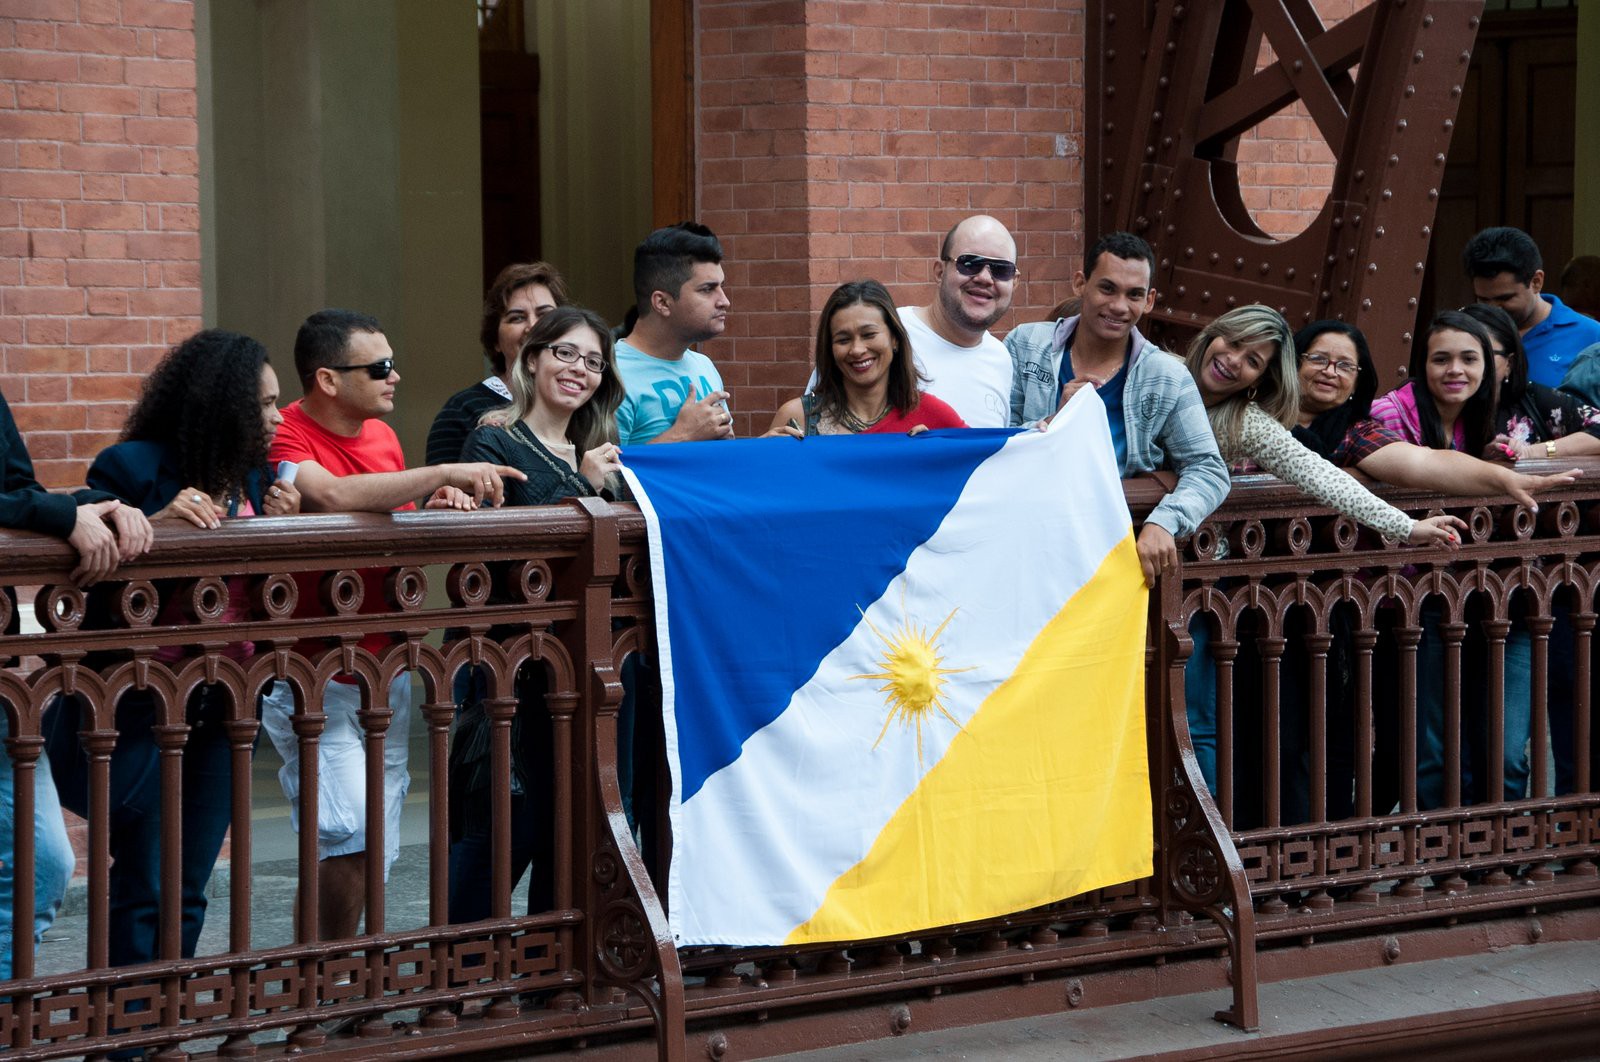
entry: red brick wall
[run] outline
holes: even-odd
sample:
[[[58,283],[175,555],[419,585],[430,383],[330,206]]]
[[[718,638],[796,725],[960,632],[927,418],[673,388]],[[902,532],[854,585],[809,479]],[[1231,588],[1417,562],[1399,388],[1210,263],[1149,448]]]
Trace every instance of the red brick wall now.
[[[698,18],[699,192],[700,217],[725,240],[732,307],[727,337],[707,347],[732,389],[739,433],[764,430],[776,405],[799,393],[809,368],[817,310],[836,284],[867,275],[883,280],[903,305],[931,300],[931,269],[944,231],[973,212],[995,214],[1017,235],[1023,275],[1011,314],[996,329],[1039,318],[1064,295],[1082,250],[1081,123],[1083,96],[1083,0],[993,0],[984,4],[904,0],[699,0]]]
[[[1300,103],[1267,119],[1241,138],[1237,157],[1244,201],[1255,221],[1270,235],[1283,239],[1301,233],[1324,206],[1335,169],[1335,148],[1326,144],[1304,106]],[[1316,0],[1314,5],[1325,25],[1332,25],[1371,3],[1373,0]],[[1277,60],[1270,48],[1264,48],[1257,68]]]
[[[41,480],[52,487],[81,483],[88,462],[102,446],[115,439],[142,376],[167,347],[198,329],[201,310],[194,13],[188,0],[0,0],[0,384],[25,434]]]

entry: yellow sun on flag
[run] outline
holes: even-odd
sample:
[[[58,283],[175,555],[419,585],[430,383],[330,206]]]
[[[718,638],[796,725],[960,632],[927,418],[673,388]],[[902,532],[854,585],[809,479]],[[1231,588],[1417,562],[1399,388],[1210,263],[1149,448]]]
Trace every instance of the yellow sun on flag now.
[[[851,676],[852,679],[885,680],[878,691],[887,694],[886,703],[888,710],[884,725],[873,745],[875,750],[891,725],[898,719],[904,725],[915,727],[919,770],[923,762],[922,723],[936,711],[961,730],[961,724],[944,706],[943,691],[947,675],[968,671],[975,668],[944,668],[938,640],[958,609],[953,609],[931,635],[904,616],[892,637],[885,636],[862,612],[864,620],[883,645],[883,652],[878,662],[883,671]]]

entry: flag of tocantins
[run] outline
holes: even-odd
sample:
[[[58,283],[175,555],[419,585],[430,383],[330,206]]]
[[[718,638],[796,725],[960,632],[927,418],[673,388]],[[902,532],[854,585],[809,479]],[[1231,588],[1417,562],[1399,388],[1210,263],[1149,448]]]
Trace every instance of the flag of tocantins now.
[[[668,749],[673,777],[669,917],[678,944],[770,944],[859,940],[1002,915],[1150,874],[1152,841],[1142,678],[1147,599],[1101,402],[1084,388],[1046,432],[979,430],[638,447],[627,452],[627,477],[648,520]]]

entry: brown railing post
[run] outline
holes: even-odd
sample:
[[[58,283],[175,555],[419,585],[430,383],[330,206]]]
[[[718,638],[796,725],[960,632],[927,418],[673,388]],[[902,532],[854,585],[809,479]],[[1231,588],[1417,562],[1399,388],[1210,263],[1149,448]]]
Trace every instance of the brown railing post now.
[[[678,1062],[686,1057],[686,1021],[681,969],[664,912],[627,825],[617,778],[617,709],[622,697],[621,679],[616,670],[611,600],[620,574],[620,539],[615,508],[597,498],[575,498],[569,503],[589,517],[589,534],[560,593],[579,601],[578,621],[567,626],[567,648],[581,675],[583,744],[574,762],[574,832],[589,860],[574,867],[582,881],[577,893],[586,916],[582,937],[587,944],[578,962],[588,984],[590,1005],[607,1001],[598,991],[606,986],[622,989],[644,1002],[655,1021],[659,1056],[666,1062]]]
[[[1232,1006],[1216,1014],[1217,1019],[1253,1032],[1259,1025],[1254,909],[1240,857],[1208,791],[1189,741],[1184,692],[1184,665],[1190,644],[1183,618],[1182,563],[1177,571],[1162,577],[1150,598],[1152,632],[1157,641],[1157,698],[1146,710],[1160,714],[1159,739],[1151,750],[1158,849],[1162,857],[1156,865],[1164,905],[1205,913],[1224,930],[1228,943],[1231,966]]]

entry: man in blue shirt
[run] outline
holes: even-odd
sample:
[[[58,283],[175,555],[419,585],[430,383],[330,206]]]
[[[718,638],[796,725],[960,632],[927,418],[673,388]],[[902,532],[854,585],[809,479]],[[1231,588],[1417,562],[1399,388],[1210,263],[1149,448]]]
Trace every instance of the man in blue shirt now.
[[[1521,333],[1531,381],[1557,388],[1580,352],[1600,341],[1600,323],[1567,307],[1557,296],[1542,293],[1545,278],[1539,248],[1526,233],[1511,227],[1492,227],[1479,232],[1467,243],[1462,256],[1463,267],[1478,302],[1500,306],[1510,314]]]
[[[626,337],[616,343],[617,366],[627,393],[616,415],[621,445],[731,438],[734,430],[721,377],[710,359],[691,347],[722,334],[730,301],[725,293],[721,245],[710,229],[690,221],[652,232],[635,250],[634,281],[637,317]]]

